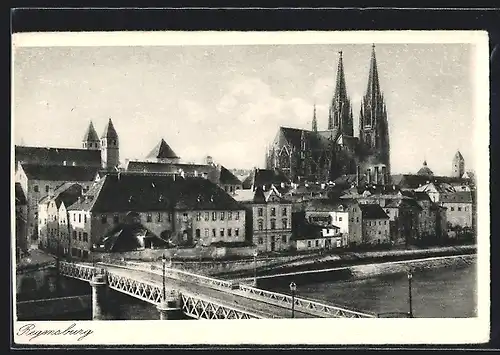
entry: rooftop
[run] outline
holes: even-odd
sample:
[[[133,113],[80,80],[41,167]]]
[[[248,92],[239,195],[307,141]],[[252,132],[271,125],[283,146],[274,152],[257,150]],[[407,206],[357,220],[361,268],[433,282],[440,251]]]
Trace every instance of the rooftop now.
[[[95,179],[97,172],[101,169],[98,167],[63,165],[49,165],[33,164],[23,163],[22,168],[28,179],[33,180],[60,181],[92,181]]]
[[[382,208],[377,204],[360,204],[359,206],[362,213],[362,218],[365,219],[387,219],[389,218]]]

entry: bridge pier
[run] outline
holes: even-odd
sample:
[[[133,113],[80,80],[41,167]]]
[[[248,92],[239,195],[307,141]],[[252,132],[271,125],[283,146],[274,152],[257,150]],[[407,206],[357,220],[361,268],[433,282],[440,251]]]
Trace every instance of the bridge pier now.
[[[180,295],[176,295],[172,293],[173,294],[167,295],[166,299],[161,302],[157,307],[160,314],[160,320],[177,320],[181,319],[182,315]]]
[[[105,275],[96,275],[91,278],[90,284],[92,288],[92,320],[104,320],[104,315],[106,304],[106,300],[107,286],[106,279]]]

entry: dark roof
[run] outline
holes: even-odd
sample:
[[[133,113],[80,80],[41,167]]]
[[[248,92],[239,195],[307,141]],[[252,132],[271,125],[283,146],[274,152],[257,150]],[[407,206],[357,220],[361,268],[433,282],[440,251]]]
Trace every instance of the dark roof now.
[[[458,192],[448,193],[444,193],[440,195],[439,201],[445,203],[472,203],[472,193],[469,191],[460,191]]]
[[[70,210],[90,210],[103,213],[133,211],[137,212],[150,211],[163,211],[172,209],[183,210],[241,210],[245,208],[218,186],[206,179],[202,178],[161,175],[155,175],[132,173],[116,174],[110,173],[93,185],[80,201],[71,206]]]
[[[156,145],[146,157],[146,159],[177,159],[179,158],[169,145],[167,144],[163,138],[162,138],[160,142]]]
[[[65,161],[68,165],[72,165],[73,161],[78,166],[101,166],[101,152],[98,150],[63,148],[35,147],[21,146],[15,146],[15,162],[36,164],[51,165],[63,165]]]
[[[419,170],[417,173],[417,175],[433,176],[433,173],[431,169],[429,167],[428,169],[427,163],[428,162],[424,161],[423,165]]]
[[[26,205],[27,203],[26,197],[24,192],[20,183],[16,182],[15,185],[15,205]]]
[[[178,174],[182,171],[188,176],[199,176],[203,174],[206,174],[209,180],[215,183],[219,182],[217,169],[214,165],[200,164],[169,163],[140,161],[129,161],[127,167],[127,171],[133,172],[154,173]]]
[[[98,244],[102,245],[107,252],[120,252],[136,250],[145,247],[144,243],[147,244],[152,244],[156,247],[164,247],[168,245],[168,241],[165,240],[151,232],[150,230],[139,223],[135,223],[127,224],[123,223],[118,225],[109,232],[100,240]],[[142,236],[144,238],[144,242],[140,241]]]
[[[461,153],[459,152],[461,151],[457,151],[454,157],[455,160],[464,160],[464,159]]]
[[[387,219],[389,218],[382,208],[377,204],[359,204],[360,209],[362,213],[362,218],[365,219]]]
[[[289,184],[291,183],[285,174],[281,170],[277,169],[255,169],[254,174],[254,186],[265,186],[267,187],[271,185],[280,186],[282,183]]]
[[[323,237],[321,233],[323,229],[340,229],[338,226],[332,225],[325,226],[318,224],[311,223],[304,221],[297,226],[297,232],[293,234],[292,239],[297,240],[303,240],[323,238],[330,238],[328,237]]]
[[[63,202],[66,208],[67,208],[76,202],[81,195],[82,197],[83,190],[81,185],[77,184],[66,183],[57,189],[54,194],[54,199],[56,203],[57,208],[59,208]]]
[[[96,175],[100,168],[98,167],[76,166],[52,165],[24,164],[21,165],[28,179],[36,180],[59,181],[92,181],[95,179]]]
[[[423,209],[422,208],[417,202],[415,199],[411,198],[399,198],[401,199],[395,198],[397,199],[390,199],[390,201],[386,204],[384,208],[409,208],[419,210]]]
[[[436,183],[459,184],[466,184],[470,182],[470,179],[459,178],[455,177],[439,176],[431,176],[412,174],[397,174],[391,176],[391,180],[392,184],[396,185],[402,188],[417,188],[421,186],[431,182]]]
[[[91,121],[83,138],[83,141],[87,142],[91,141],[92,142],[100,142],[100,140],[96,131],[93,125],[92,121]]]
[[[234,174],[223,166],[221,166],[220,168],[220,172],[219,183],[224,184],[241,185],[242,183]]]
[[[118,136],[111,119],[111,117],[108,121],[108,122],[105,127],[104,131],[101,137],[102,138],[107,138],[118,139]]]

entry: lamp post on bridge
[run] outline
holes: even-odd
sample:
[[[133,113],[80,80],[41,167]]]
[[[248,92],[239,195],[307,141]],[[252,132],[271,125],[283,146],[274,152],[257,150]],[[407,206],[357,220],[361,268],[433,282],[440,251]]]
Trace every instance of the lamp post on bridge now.
[[[413,318],[412,301],[412,278],[413,276],[410,270],[407,272],[408,284],[408,299],[409,309],[409,313],[408,313],[410,318]]]
[[[256,259],[258,255],[258,253],[257,249],[256,249],[253,254],[254,273],[254,287],[257,287],[257,273],[256,271],[257,267],[256,263]]]
[[[162,300],[165,301],[166,299],[165,279],[165,270],[166,258],[164,253],[162,256],[162,287],[163,285],[162,292]]]
[[[293,282],[291,282],[290,285],[289,285],[292,297],[292,307],[291,305],[292,318],[294,318],[294,310],[295,298],[295,294],[297,287],[295,283]]]

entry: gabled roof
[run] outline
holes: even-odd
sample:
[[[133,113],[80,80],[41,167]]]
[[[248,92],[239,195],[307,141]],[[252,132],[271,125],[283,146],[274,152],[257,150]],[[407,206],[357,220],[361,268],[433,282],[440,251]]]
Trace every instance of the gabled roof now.
[[[108,122],[105,127],[104,131],[101,137],[101,138],[105,138],[118,139],[118,136],[113,124],[111,118],[109,118]]]
[[[27,203],[26,197],[24,192],[20,183],[16,182],[15,185],[15,205],[26,205]]]
[[[126,170],[130,172],[155,173],[172,174],[179,174],[183,173],[187,176],[200,176],[204,173],[210,181],[217,183],[219,182],[219,175],[216,167],[212,165],[202,164],[167,163],[142,161],[129,161]]]
[[[387,219],[389,218],[382,208],[377,204],[359,204],[360,209],[362,213],[362,218],[365,219]]]
[[[281,183],[290,184],[291,182],[287,177],[281,170],[277,169],[255,169],[254,174],[254,186],[265,186],[267,187],[271,185],[281,185]]]
[[[93,181],[100,168],[98,167],[53,165],[26,164],[22,164],[22,168],[28,179],[33,180],[62,181]]]
[[[70,210],[90,210],[97,213],[163,211],[174,209],[181,210],[241,210],[245,208],[218,186],[208,180],[203,178],[142,174],[125,172],[118,174],[110,173],[93,186],[81,201],[71,206]]]
[[[77,149],[67,148],[33,147],[23,146],[15,146],[15,161],[18,162],[30,164],[49,165],[63,165],[65,161],[67,165],[72,165],[74,161],[76,165],[94,166],[101,167],[101,152],[97,150]]]
[[[76,202],[78,198],[82,196],[83,190],[81,185],[77,184],[73,184],[64,184],[58,191],[54,193],[54,200],[58,209],[63,202],[67,208]]]
[[[457,191],[459,192],[449,193],[444,193],[440,195],[440,197],[439,201],[443,203],[472,203],[472,193],[469,191]]]
[[[220,175],[219,180],[220,184],[222,184],[241,185],[242,183],[234,174],[223,166],[221,166],[220,169]]]
[[[331,237],[323,237],[321,233],[323,229],[334,229],[339,230],[340,228],[334,225],[324,225],[307,222],[305,220],[297,225],[296,231],[297,232],[293,233],[292,239],[297,240],[307,240],[312,239],[329,238]]]
[[[95,129],[92,121],[91,121],[83,138],[83,141],[86,142],[99,142],[100,140],[97,133]]]
[[[179,158],[169,145],[166,142],[163,138],[162,138],[158,144],[154,147],[146,157],[146,159],[179,159]]]

